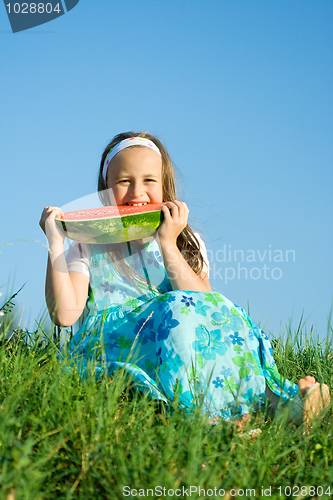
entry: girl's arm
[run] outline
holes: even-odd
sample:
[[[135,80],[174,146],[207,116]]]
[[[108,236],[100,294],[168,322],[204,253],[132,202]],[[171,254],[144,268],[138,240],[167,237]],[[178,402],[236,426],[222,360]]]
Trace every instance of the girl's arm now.
[[[176,241],[178,236],[187,224],[188,215],[189,211],[185,203],[177,201],[169,202],[162,208],[164,215],[164,220],[158,232],[160,246],[165,266],[173,289],[178,290],[203,291],[211,291],[211,288],[208,277],[203,273],[200,277],[195,273],[183,257],[177,246]]]
[[[49,244],[49,252],[46,278],[45,291],[46,301],[51,318],[54,323],[59,326],[70,326],[75,323],[82,313],[88,296],[89,278],[85,275],[81,273],[69,273],[64,253],[64,236],[58,229],[55,224],[54,219],[56,216],[60,217],[62,212],[58,207],[46,207],[43,212],[40,221],[40,225],[47,237]]]

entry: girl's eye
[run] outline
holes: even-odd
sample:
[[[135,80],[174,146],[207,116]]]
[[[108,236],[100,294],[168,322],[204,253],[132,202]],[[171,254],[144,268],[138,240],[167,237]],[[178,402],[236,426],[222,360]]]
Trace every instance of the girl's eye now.
[[[122,180],[120,180],[119,183],[130,183],[130,180],[126,179]],[[145,182],[156,182],[155,179],[151,179],[147,178],[149,179],[145,179]]]

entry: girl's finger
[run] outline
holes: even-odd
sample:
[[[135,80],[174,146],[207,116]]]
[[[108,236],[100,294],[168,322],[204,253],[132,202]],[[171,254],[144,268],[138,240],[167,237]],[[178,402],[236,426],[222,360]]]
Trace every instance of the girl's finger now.
[[[165,206],[168,206],[170,208],[175,208],[175,204],[176,205],[174,201],[168,201]]]
[[[179,211],[179,216],[182,217],[186,217],[187,219],[189,212],[189,210],[185,202],[177,201],[177,200],[173,203],[177,204]]]
[[[178,213],[178,206],[173,202],[167,202],[167,205],[165,205],[169,210],[169,215],[172,216],[173,216]]]
[[[163,205],[162,207],[162,211],[164,215],[164,218],[171,218],[171,214],[168,206],[167,205]]]
[[[179,209],[182,209],[189,210],[185,202],[180,201],[176,200],[174,200],[173,203],[177,205]]]
[[[46,209],[46,213],[51,214],[63,214],[63,211],[58,207],[47,207]]]
[[[179,200],[175,200],[172,202],[170,203],[173,203],[175,209],[175,211],[177,206],[178,212],[179,213],[183,210],[184,206],[183,208],[183,202],[177,201]]]
[[[189,211],[189,210],[185,202],[180,202],[180,211],[181,209],[183,213],[188,213]]]

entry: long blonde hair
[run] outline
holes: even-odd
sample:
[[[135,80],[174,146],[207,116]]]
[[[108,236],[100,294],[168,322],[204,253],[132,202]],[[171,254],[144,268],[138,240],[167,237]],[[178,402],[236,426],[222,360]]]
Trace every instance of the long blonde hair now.
[[[149,139],[157,146],[161,153],[162,159],[162,190],[163,202],[177,200],[175,172],[172,162],[167,151],[159,139],[149,133],[143,132],[126,132],[116,135],[106,147],[102,155],[98,178],[98,194],[101,201],[104,205],[110,205],[111,202],[108,196],[107,185],[102,175],[103,167],[105,159],[110,149],[124,139],[134,137],[141,137]],[[203,269],[204,259],[201,253],[199,242],[190,226],[188,224],[183,231],[178,237],[176,243],[185,260],[196,274],[200,275]],[[158,288],[130,267],[122,257],[126,251],[127,243],[121,243],[113,246],[113,250],[107,254],[120,275],[125,275],[137,289],[140,284],[142,285],[148,281],[154,288]],[[141,146],[131,146],[134,147],[143,147]]]

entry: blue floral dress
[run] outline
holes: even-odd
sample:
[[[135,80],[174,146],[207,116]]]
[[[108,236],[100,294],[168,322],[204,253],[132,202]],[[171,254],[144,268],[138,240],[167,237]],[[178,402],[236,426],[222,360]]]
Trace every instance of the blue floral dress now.
[[[106,254],[106,245],[90,245],[90,285],[87,303],[88,315],[68,346],[70,358],[78,364],[83,375],[90,360],[94,362],[98,374],[107,369],[110,374],[122,366],[130,375],[135,387],[149,394],[152,398],[170,402],[177,395],[180,405],[188,409],[199,403],[204,414],[210,416],[219,415],[226,419],[249,412],[250,408],[266,405],[265,384],[285,402],[295,397],[298,390],[297,386],[279,375],[268,338],[264,332],[254,324],[244,310],[235,305],[220,293],[179,290],[173,290],[165,269],[157,241],[153,240],[142,244],[135,242],[128,243],[128,253],[122,257],[133,269],[147,280],[135,287],[129,279],[119,273]]]

